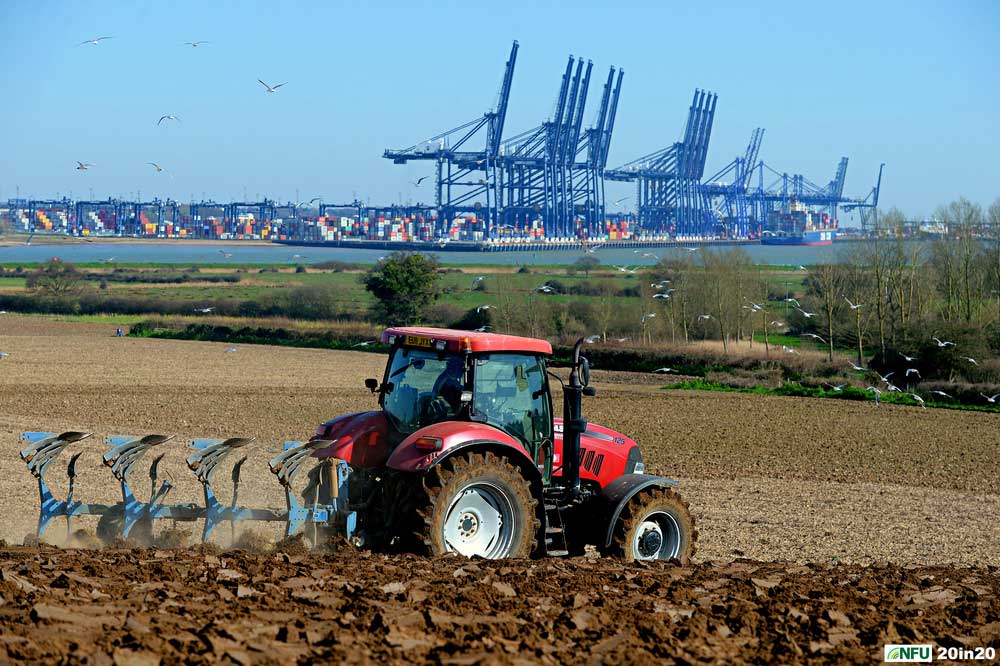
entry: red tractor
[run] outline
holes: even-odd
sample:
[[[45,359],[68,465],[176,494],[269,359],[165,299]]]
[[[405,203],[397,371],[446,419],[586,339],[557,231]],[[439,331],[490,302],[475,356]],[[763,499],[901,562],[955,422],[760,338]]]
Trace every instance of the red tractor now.
[[[676,491],[677,481],[646,474],[639,446],[625,435],[588,422],[581,416],[581,398],[596,394],[589,384],[589,363],[579,355],[583,341],[577,342],[567,383],[546,369],[552,346],[538,339],[445,329],[400,327],[387,329],[381,338],[391,349],[383,380],[369,379],[364,383],[379,398],[380,410],[341,416],[317,427],[311,455],[339,466],[335,483],[328,478],[323,495],[334,497],[326,524],[358,545],[379,549],[427,547],[433,555],[449,552],[491,558],[581,553],[588,544],[630,560],[677,559],[685,562],[694,554],[696,531],[687,504]],[[550,378],[562,384],[564,419],[555,418]]]

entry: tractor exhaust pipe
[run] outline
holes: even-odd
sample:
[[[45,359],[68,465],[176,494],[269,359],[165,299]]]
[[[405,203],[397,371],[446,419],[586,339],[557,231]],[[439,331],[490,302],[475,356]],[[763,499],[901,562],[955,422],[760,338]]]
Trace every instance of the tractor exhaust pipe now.
[[[586,431],[588,423],[582,416],[582,394],[593,395],[593,389],[586,389],[589,382],[589,362],[579,354],[585,341],[581,337],[574,346],[572,364],[568,382],[563,388],[564,394],[564,403],[563,446],[562,450],[563,462],[563,484],[572,499],[580,494],[580,445],[582,434]]]

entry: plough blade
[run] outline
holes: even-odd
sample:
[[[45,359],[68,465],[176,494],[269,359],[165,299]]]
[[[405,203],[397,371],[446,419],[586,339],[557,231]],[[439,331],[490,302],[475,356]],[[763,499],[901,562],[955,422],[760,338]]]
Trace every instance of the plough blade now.
[[[317,450],[331,445],[328,441],[286,442],[283,452],[270,461],[270,468],[285,489],[286,509],[252,508],[239,506],[240,478],[245,456],[231,466],[232,500],[226,504],[220,501],[212,484],[216,470],[233,452],[254,442],[254,438],[194,439],[188,444],[192,452],[185,461],[203,486],[204,504],[166,504],[165,500],[174,485],[169,478],[161,480],[159,467],[166,453],[162,452],[153,458],[149,468],[150,488],[148,501],[137,499],[130,482],[132,472],[146,454],[174,440],[174,436],[156,434],[143,436],[117,435],[104,437],[102,460],[121,485],[121,501],[113,505],[81,503],[73,500],[78,460],[84,451],[75,452],[67,466],[69,488],[64,501],[55,497],[45,478],[50,466],[69,445],[91,437],[91,433],[79,432],[54,433],[25,431],[20,437],[26,444],[20,455],[38,481],[41,504],[37,532],[39,539],[54,517],[66,516],[67,534],[71,534],[71,518],[80,515],[101,516],[97,534],[106,540],[133,535],[138,525],[145,525],[139,536],[151,536],[151,521],[159,519],[186,521],[203,520],[202,539],[207,541],[221,522],[229,522],[232,538],[238,521],[285,522],[285,536],[299,534],[307,525],[312,529],[308,535],[315,545],[328,534],[339,533],[350,540],[356,529],[356,514],[348,509],[347,483],[350,470],[346,462],[332,459],[319,461],[310,471],[300,499],[296,495],[293,486],[305,462]]]

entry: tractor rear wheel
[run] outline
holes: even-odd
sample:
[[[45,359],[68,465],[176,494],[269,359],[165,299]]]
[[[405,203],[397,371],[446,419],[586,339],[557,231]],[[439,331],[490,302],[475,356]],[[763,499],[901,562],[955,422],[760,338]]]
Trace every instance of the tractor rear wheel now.
[[[615,530],[613,542],[614,550],[628,561],[677,559],[686,565],[694,555],[697,532],[694,519],[689,510],[688,503],[675,491],[663,488],[652,488],[640,492],[631,499],[623,511]]]
[[[536,515],[537,500],[532,496],[530,484],[517,467],[505,459],[488,453],[455,456],[435,468],[424,478],[423,487],[426,493],[427,507],[419,513],[424,521],[423,539],[433,555],[453,552],[470,557],[477,556],[489,559],[529,557],[534,549],[540,522]]]

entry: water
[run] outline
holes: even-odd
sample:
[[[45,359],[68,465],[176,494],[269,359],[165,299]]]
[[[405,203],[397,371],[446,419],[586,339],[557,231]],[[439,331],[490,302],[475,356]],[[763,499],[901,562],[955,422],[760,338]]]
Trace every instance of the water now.
[[[293,247],[281,245],[254,245],[219,241],[211,244],[165,243],[69,243],[56,245],[0,246],[0,263],[41,262],[56,257],[73,263],[100,262],[113,257],[116,263],[156,263],[189,265],[211,263],[252,264],[307,264],[333,260],[366,264],[374,263],[389,251],[369,249],[310,247]],[[436,252],[443,264],[541,265],[548,264],[570,264],[584,254],[578,250],[558,250],[554,251],[484,252]],[[835,259],[837,246],[777,246],[748,245],[742,246],[756,264],[804,265]],[[606,266],[642,266],[655,264],[657,259],[641,255],[648,253],[661,257],[687,254],[683,248],[644,248],[636,252],[629,249],[610,248],[597,250],[594,255]],[[730,248],[721,246],[715,250],[723,251]],[[297,254],[304,258],[292,258]],[[223,252],[233,255],[226,257]]]

